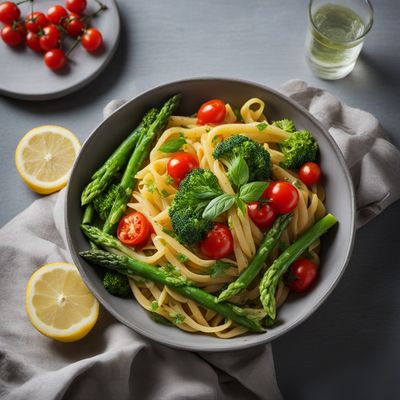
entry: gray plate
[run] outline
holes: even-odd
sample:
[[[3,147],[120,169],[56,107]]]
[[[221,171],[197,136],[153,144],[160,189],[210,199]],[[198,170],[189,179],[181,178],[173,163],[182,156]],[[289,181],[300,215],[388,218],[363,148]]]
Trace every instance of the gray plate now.
[[[221,351],[242,349],[270,341],[288,331],[303,321],[315,311],[333,289],[342,275],[350,255],[355,234],[354,223],[355,211],[354,194],[351,179],[342,156],[336,144],[323,126],[306,111],[294,102],[273,90],[257,84],[238,80],[203,78],[175,82],[154,88],[136,97],[124,105],[98,126],[86,141],[76,162],[68,185],[65,215],[69,250],[85,282],[101,303],[119,320],[144,336],[173,347],[197,351]],[[251,97],[258,97],[265,101],[267,118],[271,120],[287,117],[293,119],[298,127],[309,129],[318,141],[321,153],[321,165],[325,181],[327,210],[337,217],[339,224],[328,233],[323,239],[319,280],[311,292],[303,296],[290,295],[288,300],[279,311],[279,324],[262,334],[252,334],[231,339],[220,339],[204,335],[185,333],[176,328],[160,325],[152,321],[144,310],[133,300],[125,300],[112,296],[103,288],[98,269],[88,264],[77,253],[90,247],[80,230],[82,211],[80,205],[80,194],[94,172],[106,160],[111,150],[116,148],[127,135],[139,122],[145,111],[154,106],[159,106],[169,97],[178,92],[183,93],[183,99],[178,114],[189,115],[196,111],[201,103],[212,98],[219,98],[238,107]]]
[[[103,49],[98,53],[90,54],[81,46],[76,47],[71,54],[72,61],[64,68],[57,72],[52,71],[45,66],[42,55],[34,52],[26,46],[14,48],[9,47],[0,39],[0,89],[0,94],[16,98],[28,100],[47,100],[61,97],[79,89],[95,78],[105,67],[112,57],[118,44],[120,29],[120,20],[115,0],[101,0],[109,8],[92,21],[90,25],[99,29],[103,35],[104,43]],[[35,11],[41,11],[45,13],[56,2],[47,0],[45,1],[35,2]],[[98,9],[97,3],[93,0],[88,0],[86,13],[90,14]],[[29,3],[20,4],[21,14],[24,18],[29,12]],[[69,38],[65,42],[66,51],[73,44],[73,39]]]

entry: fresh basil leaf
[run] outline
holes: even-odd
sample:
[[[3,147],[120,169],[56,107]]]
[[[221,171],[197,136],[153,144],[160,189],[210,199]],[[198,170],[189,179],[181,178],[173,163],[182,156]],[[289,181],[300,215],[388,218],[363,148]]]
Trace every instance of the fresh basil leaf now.
[[[176,152],[181,149],[183,145],[187,143],[186,139],[184,137],[182,133],[179,138],[173,139],[165,143],[161,146],[160,146],[159,150],[165,153],[172,153]]]
[[[264,122],[258,124],[257,123],[256,128],[261,132],[268,127],[268,124]]]
[[[268,187],[269,183],[267,182],[251,182],[241,187],[239,193],[239,198],[245,202],[249,202],[256,201],[260,198],[266,188]]]
[[[243,185],[248,182],[249,176],[249,169],[247,164],[243,157],[239,156],[234,159],[230,167],[228,172],[230,179],[235,186],[239,187]]]
[[[202,216],[206,219],[213,220],[218,216],[232,207],[235,202],[235,196],[224,193],[209,202],[209,203],[203,212]]]
[[[220,277],[225,276],[226,272],[226,270],[232,267],[234,267],[234,264],[218,260],[210,267],[209,272],[211,278],[216,278]]]
[[[240,109],[234,108],[233,107],[233,111],[236,117],[237,121],[243,123],[244,121],[244,120],[239,110]]]
[[[240,210],[244,216],[247,215],[247,209],[246,204],[243,200],[238,197],[236,197],[236,204],[237,206]]]

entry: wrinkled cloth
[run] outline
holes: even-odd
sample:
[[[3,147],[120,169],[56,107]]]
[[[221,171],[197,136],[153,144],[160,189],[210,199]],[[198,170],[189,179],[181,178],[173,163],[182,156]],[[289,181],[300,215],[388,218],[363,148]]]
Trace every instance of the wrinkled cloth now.
[[[52,341],[38,333],[31,325],[26,315],[24,304],[25,287],[30,275],[40,266],[50,262],[71,261],[66,245],[63,213],[65,192],[39,199],[0,230],[1,277],[0,286],[0,398],[41,400],[60,399],[143,399],[175,400],[184,399],[254,399],[277,400],[282,398],[276,381],[271,344],[236,352],[214,353],[194,353],[171,349],[142,337],[114,319],[105,309],[101,308],[99,320],[93,330],[81,342],[66,344]],[[306,108],[327,127],[344,154],[353,178],[357,199],[357,226],[363,225],[400,196],[398,184],[400,153],[387,139],[377,120],[366,112],[350,108],[328,93],[296,80],[284,85],[281,90]],[[105,117],[124,103],[123,99],[110,103],[105,109]]]

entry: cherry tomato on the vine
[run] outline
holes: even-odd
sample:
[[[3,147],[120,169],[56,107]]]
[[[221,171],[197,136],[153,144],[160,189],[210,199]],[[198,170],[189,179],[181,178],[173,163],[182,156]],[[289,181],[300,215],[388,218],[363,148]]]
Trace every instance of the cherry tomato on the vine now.
[[[217,99],[213,99],[202,104],[198,111],[197,116],[198,120],[198,124],[203,125],[208,123],[215,124],[221,123],[224,120],[226,113],[225,103],[221,100]]]
[[[59,45],[60,35],[59,31],[56,26],[52,25],[47,25],[43,30],[43,35],[39,38],[40,45],[44,51],[49,51],[58,47]]]
[[[182,181],[186,175],[192,170],[199,167],[199,163],[196,157],[189,153],[182,152],[176,154],[170,158],[167,164],[167,171],[168,175],[172,177],[177,185]]]
[[[34,12],[29,14],[28,14],[25,19],[25,26],[28,31],[35,33],[39,32],[39,30],[44,28],[48,23],[46,16],[43,13],[39,12]]]
[[[148,240],[152,231],[152,225],[145,216],[140,212],[136,211],[122,217],[119,223],[117,230],[117,236],[120,241],[125,244],[129,246],[136,246],[145,244]]]
[[[1,36],[4,42],[8,45],[13,47],[16,46],[20,45],[24,41],[26,32],[24,26],[20,23],[16,23],[16,24],[4,26],[1,30]]]
[[[267,189],[266,189],[261,197],[265,199],[270,199],[273,207],[278,214],[284,214],[288,213],[292,211],[296,208],[298,201],[299,197],[297,189],[291,184],[287,182],[283,181],[277,182],[271,182]]]
[[[82,36],[81,41],[83,47],[89,52],[93,52],[99,49],[103,43],[103,39],[101,33],[97,29],[93,28],[90,28],[86,30]]]
[[[87,1],[85,0],[66,0],[65,3],[66,7],[68,10],[77,14],[82,14],[84,10],[85,10],[87,5]]]
[[[20,17],[21,13],[19,7],[14,3],[9,1],[5,1],[5,2],[0,3],[0,22],[7,25],[12,24],[13,21],[17,21]]]
[[[68,17],[68,14],[65,8],[60,5],[55,5],[51,7],[50,7],[47,13],[47,17],[50,22],[56,25],[61,23],[63,19]]]
[[[26,38],[26,43],[29,48],[30,48],[34,51],[40,53],[44,51],[40,45],[40,39],[37,33],[32,32],[28,32]]]
[[[258,227],[263,229],[268,227],[272,225],[275,220],[277,216],[276,212],[273,207],[270,203],[263,203],[258,201],[247,203],[248,214],[250,218]]]
[[[288,284],[289,288],[295,292],[303,292],[309,289],[315,280],[317,276],[317,265],[310,260],[304,258],[300,258],[291,265],[289,269]]]
[[[300,180],[309,186],[319,183],[321,176],[321,170],[318,164],[317,164],[313,162],[307,162],[301,166],[298,172]]]
[[[67,59],[64,51],[60,49],[55,48],[46,52],[44,57],[44,61],[47,67],[53,70],[58,70],[65,66]]]
[[[210,259],[219,259],[224,258],[230,255],[233,251],[233,247],[234,243],[232,234],[230,230],[226,225],[216,222],[212,230],[208,232],[203,240],[199,242],[199,249],[203,255]]]
[[[77,14],[73,13],[71,13],[68,18],[64,20],[63,25],[64,28],[70,36],[75,37],[77,37],[81,35],[85,27],[84,23]]]

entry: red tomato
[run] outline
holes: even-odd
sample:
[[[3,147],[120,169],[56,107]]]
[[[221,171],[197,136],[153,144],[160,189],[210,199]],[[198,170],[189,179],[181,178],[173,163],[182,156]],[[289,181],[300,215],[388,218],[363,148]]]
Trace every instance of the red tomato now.
[[[224,258],[230,255],[233,251],[233,238],[232,234],[230,230],[226,225],[216,222],[212,230],[208,232],[203,240],[199,242],[199,246],[201,253],[205,256],[210,259],[219,259]]]
[[[215,124],[223,122],[225,117],[226,113],[225,103],[219,99],[215,99],[206,102],[202,104],[198,111],[197,116],[198,120],[198,124],[203,125],[209,123]]]
[[[260,197],[270,199],[273,206],[275,210],[278,214],[284,214],[288,213],[292,211],[296,208],[298,201],[299,197],[297,189],[291,184],[287,182],[284,181],[272,182]]]
[[[39,30],[44,28],[48,23],[46,16],[43,13],[39,12],[35,12],[28,14],[26,18],[25,19],[25,26],[28,31],[35,33],[39,32]]]
[[[51,7],[50,7],[47,13],[47,17],[50,22],[56,25],[61,23],[63,19],[68,17],[68,14],[65,8],[60,5],[55,5]]]
[[[22,43],[23,43],[25,36],[25,31],[24,26],[20,23],[18,23],[14,25],[13,26],[9,25],[4,26],[1,31],[1,36],[3,40],[7,45],[12,46],[16,46]]]
[[[66,56],[64,51],[58,48],[47,51],[44,57],[44,61],[47,67],[53,70],[58,70],[65,66],[65,65],[67,61]]]
[[[75,37],[77,37],[81,35],[85,27],[85,25],[78,15],[73,13],[72,12],[68,18],[64,20],[63,25],[64,28],[70,36]]]
[[[93,52],[99,49],[103,43],[103,39],[101,33],[97,29],[93,28],[89,28],[83,35],[81,39],[82,46],[89,52]]]
[[[84,10],[85,10],[87,5],[87,1],[85,0],[66,0],[65,3],[66,7],[68,10],[77,14],[82,14]]]
[[[9,1],[5,1],[0,4],[0,22],[7,25],[12,23],[13,21],[17,21],[20,17],[21,12],[20,11],[19,7],[14,3]]]
[[[168,175],[172,177],[177,185],[189,172],[195,168],[199,168],[199,164],[197,159],[193,154],[181,152],[176,154],[170,158],[167,164],[167,171]]]
[[[148,241],[151,233],[152,226],[148,220],[141,212],[136,211],[122,217],[119,223],[117,231],[117,236],[120,241],[125,244],[129,246],[136,246],[144,244]]]
[[[321,170],[318,164],[317,164],[313,162],[307,162],[301,166],[298,173],[299,173],[299,177],[305,184],[309,186],[315,184],[316,184],[320,181],[321,175]]]
[[[275,210],[271,204],[267,203],[262,204],[261,202],[256,201],[247,204],[248,214],[252,221],[260,228],[267,228],[272,225],[275,220],[277,216]]]
[[[295,292],[303,292],[309,289],[315,280],[317,275],[317,265],[313,262],[309,260],[304,258],[300,258],[293,263],[290,267],[289,272],[289,280],[288,287]]]
[[[60,35],[59,31],[56,26],[52,25],[48,25],[50,26],[46,26],[43,30],[43,35],[39,38],[40,45],[44,51],[49,51],[59,46]]]
[[[36,52],[42,53],[43,51],[42,47],[40,46],[40,42],[39,37],[37,33],[29,32],[28,33],[26,39],[26,43],[29,48]]]

